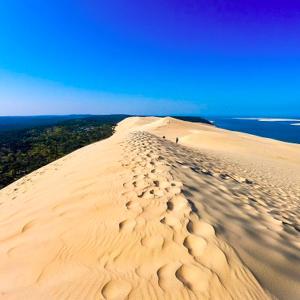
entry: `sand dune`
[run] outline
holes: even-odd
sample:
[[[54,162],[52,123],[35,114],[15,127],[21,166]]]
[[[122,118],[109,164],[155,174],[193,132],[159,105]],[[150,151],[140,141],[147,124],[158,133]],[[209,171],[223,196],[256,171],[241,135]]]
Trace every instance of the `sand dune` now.
[[[168,118],[136,118],[127,118],[120,123],[114,136],[106,140],[90,145],[36,171],[0,191],[0,299],[271,299],[300,299],[300,226],[299,222],[300,172],[300,146],[218,129],[210,125],[196,124]],[[179,136],[179,145],[173,142]]]

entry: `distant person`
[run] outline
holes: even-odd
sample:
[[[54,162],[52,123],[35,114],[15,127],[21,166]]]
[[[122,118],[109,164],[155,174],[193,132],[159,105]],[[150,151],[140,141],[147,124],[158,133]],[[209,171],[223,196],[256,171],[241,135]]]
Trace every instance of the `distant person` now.
[[[176,137],[176,143],[178,143],[179,139],[180,138]]]
[[[165,136],[163,136],[163,139],[165,139]]]

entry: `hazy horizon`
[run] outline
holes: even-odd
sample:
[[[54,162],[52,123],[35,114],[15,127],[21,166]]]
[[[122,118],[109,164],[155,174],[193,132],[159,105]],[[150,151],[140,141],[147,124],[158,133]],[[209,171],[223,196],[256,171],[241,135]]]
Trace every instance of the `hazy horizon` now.
[[[203,1],[190,0],[178,1],[150,1],[124,0],[100,1],[41,1],[31,0],[25,2],[18,0],[0,3],[0,115],[84,114],[88,113],[101,114],[119,113],[123,114],[172,115],[176,114],[193,115],[275,116],[283,117],[294,115],[295,111],[300,111],[300,51],[300,3],[293,0],[260,1],[256,0],[236,1],[228,3],[213,0]]]
[[[163,117],[169,117],[167,116],[174,117],[178,116],[183,117],[202,117],[207,118],[211,117],[220,118],[227,118],[251,120],[260,119],[285,119],[289,120],[298,119],[300,118],[300,115],[255,115],[257,116],[250,115],[243,115],[239,116],[233,115],[226,115],[204,114],[167,114],[163,115],[157,114],[132,114],[118,113],[104,114],[100,114],[82,113],[84,114],[76,113],[69,113],[65,114],[44,114],[22,115],[0,115],[0,118],[11,117],[41,117],[72,116],[93,116],[118,115],[139,116],[143,116],[148,117],[152,116]]]

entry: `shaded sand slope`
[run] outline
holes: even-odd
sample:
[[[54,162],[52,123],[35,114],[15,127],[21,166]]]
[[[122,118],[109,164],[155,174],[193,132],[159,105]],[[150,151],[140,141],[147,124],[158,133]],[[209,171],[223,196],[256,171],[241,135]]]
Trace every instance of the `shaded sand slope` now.
[[[253,139],[233,132],[231,137],[240,143],[237,150],[231,144],[232,149],[226,150],[225,144],[215,148],[212,137],[215,132],[226,135],[230,133],[205,125],[194,124],[167,118],[129,118],[119,124],[116,134],[109,139],[90,145],[38,170],[0,191],[0,299],[270,299],[269,292],[282,299],[297,299],[299,295],[299,192],[296,175],[289,180],[289,173],[275,174],[277,185],[273,187],[269,178],[262,176],[266,170],[280,168],[282,161],[259,152],[255,154],[255,163],[249,163],[250,154],[241,150],[244,146],[240,139]],[[291,155],[300,149],[281,142],[278,147],[283,147],[292,171],[297,170],[298,160]],[[161,138],[162,134],[173,140],[178,135],[180,141],[198,148],[192,149]],[[257,139],[257,148],[262,148],[261,142],[278,144],[272,141]],[[244,174],[248,170],[251,177],[246,183]],[[203,131],[207,141],[201,141]],[[265,167],[261,167],[259,162],[265,162]]]
[[[164,136],[172,141],[179,137],[180,145],[164,142],[167,153],[161,155],[167,158],[175,175],[183,184],[183,194],[194,203],[195,209],[201,214],[203,219],[213,225],[219,235],[231,244],[264,286],[281,299],[300,299],[300,293],[300,182],[300,146],[240,133],[232,132],[201,124],[193,124],[168,118],[158,120],[154,120],[148,125],[140,127],[160,136]],[[193,150],[181,145],[193,146]]]

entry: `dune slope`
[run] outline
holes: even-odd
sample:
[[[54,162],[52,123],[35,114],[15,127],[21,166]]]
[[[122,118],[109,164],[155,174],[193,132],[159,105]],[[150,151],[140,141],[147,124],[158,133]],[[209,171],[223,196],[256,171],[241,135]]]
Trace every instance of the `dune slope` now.
[[[90,145],[38,170],[0,191],[0,297],[4,299],[268,299],[277,297],[281,299],[299,299],[300,267],[299,214],[298,157],[300,152],[297,146],[221,130],[208,125],[194,124],[169,118],[128,118],[120,123],[114,136],[106,140]],[[179,145],[172,142],[179,136]],[[275,148],[271,154],[264,149]],[[283,167],[288,166],[289,173]]]

